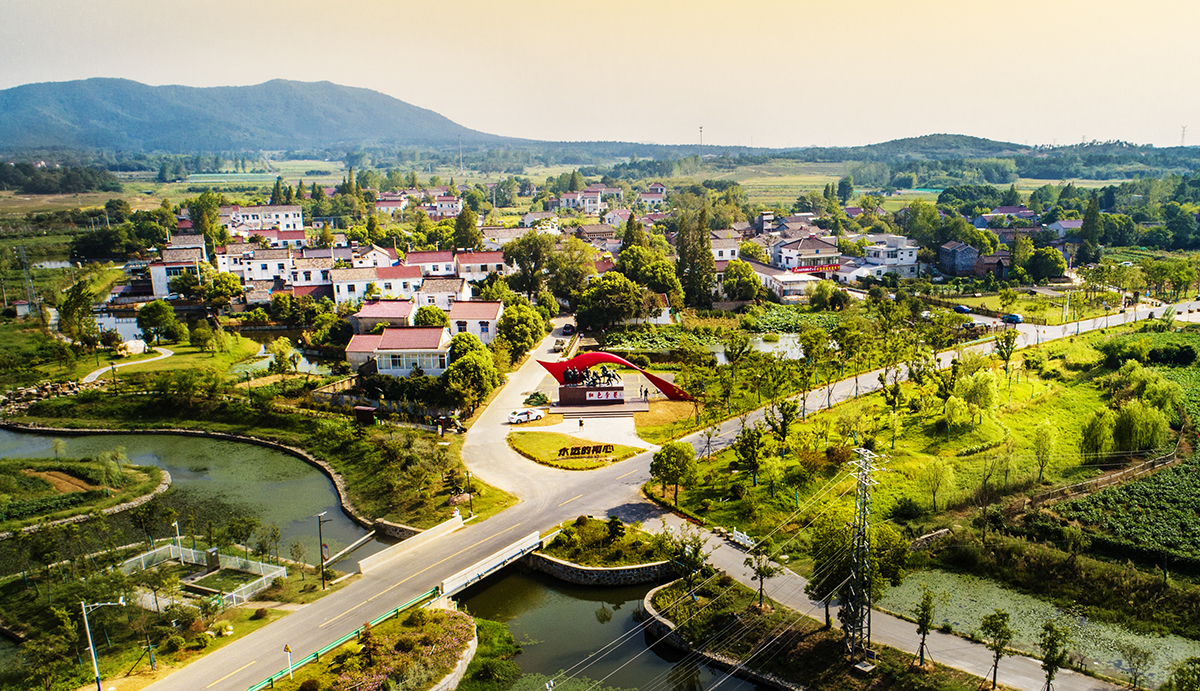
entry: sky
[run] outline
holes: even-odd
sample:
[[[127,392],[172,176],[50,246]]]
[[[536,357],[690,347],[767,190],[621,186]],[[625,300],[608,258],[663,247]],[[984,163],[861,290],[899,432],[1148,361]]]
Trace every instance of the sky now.
[[[118,76],[154,85],[224,86],[254,84],[277,78],[367,87],[439,113],[467,127],[500,135],[555,141],[614,140],[669,144],[698,143],[702,126],[704,144],[771,147],[859,145],[932,133],[957,133],[1033,145],[1116,139],[1159,146],[1179,145],[1184,125],[1192,125],[1186,142],[1200,144],[1200,1],[1182,0],[613,0],[602,2],[515,0],[412,2],[408,0],[207,0],[0,0],[0,89],[35,82]]]

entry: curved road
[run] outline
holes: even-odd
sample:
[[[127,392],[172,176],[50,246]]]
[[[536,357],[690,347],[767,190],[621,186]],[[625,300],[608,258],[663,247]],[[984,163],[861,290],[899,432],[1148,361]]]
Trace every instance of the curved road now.
[[[469,522],[464,529],[409,554],[398,566],[368,575],[223,649],[217,650],[147,688],[157,691],[224,690],[241,691],[286,666],[285,645],[290,645],[296,660],[441,583],[442,579],[477,562],[531,532],[543,531],[580,514],[616,514],[629,521],[665,518],[662,510],[641,498],[639,489],[649,478],[649,452],[603,469],[586,472],[563,471],[531,463],[506,445],[507,412],[520,406],[525,396],[543,380],[544,372],[536,359],[557,357],[550,348],[556,336],[560,337],[561,321],[538,347],[522,367],[510,374],[506,385],[467,433],[463,449],[464,463],[481,479],[521,498],[515,506],[481,523]],[[1018,326],[1021,347],[1121,323],[1161,315],[1162,308],[1143,308],[1062,327]],[[991,654],[984,647],[956,637],[933,638],[937,660],[983,677],[990,668]],[[911,624],[877,612],[874,616],[876,639],[912,652],[915,639]],[[1005,682],[1017,688],[1038,691],[1042,686],[1035,659],[1009,657],[1000,670]],[[854,380],[843,380],[810,393],[810,405],[840,402],[854,396]],[[1060,691],[1087,691],[1117,687],[1079,674],[1062,672],[1055,684]],[[714,552],[713,561],[749,585],[736,549],[727,545]],[[803,593],[790,577],[771,583],[781,601],[791,603],[784,590]],[[717,442],[726,446],[740,427],[738,419],[721,424]],[[1187,315],[1200,304],[1193,301],[1176,306],[1179,320],[1200,320],[1200,315]],[[859,376],[860,393],[878,389],[875,371]],[[683,438],[700,449],[706,441],[698,432]],[[971,346],[983,352],[991,352],[991,342]],[[952,353],[942,353],[939,362],[947,365]],[[764,416],[761,409],[748,417],[752,422]],[[803,601],[794,604],[803,611]]]
[[[137,365],[158,361],[174,355],[174,352],[162,347],[154,347],[153,349],[161,354],[149,359],[126,362],[100,368],[86,375],[81,381],[81,383],[88,383],[93,382],[105,373],[111,371],[114,366],[118,369],[128,366]]]

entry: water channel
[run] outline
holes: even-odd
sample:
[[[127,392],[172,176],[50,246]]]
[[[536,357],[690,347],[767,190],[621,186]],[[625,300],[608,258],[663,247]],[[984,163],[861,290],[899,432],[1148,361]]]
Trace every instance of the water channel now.
[[[515,660],[525,673],[553,676],[566,669],[570,675],[602,682],[600,686],[627,689],[662,689],[672,691],[699,691],[720,685],[722,689],[749,691],[760,687],[736,678],[726,679],[725,672],[696,663],[695,659],[667,646],[650,647],[634,616],[653,584],[615,587],[576,586],[540,573],[527,573],[512,567],[467,590],[458,598],[462,609],[473,616],[506,623],[523,651]]]
[[[65,457],[90,457],[121,445],[132,464],[157,466],[170,472],[173,486],[162,501],[179,512],[181,529],[189,512],[196,516],[196,532],[203,536],[205,516],[210,516],[219,526],[233,510],[256,517],[263,524],[273,523],[281,528],[281,555],[286,556],[289,544],[298,539],[305,545],[309,563],[315,561],[319,552],[315,514],[325,511],[328,522],[322,527],[324,540],[333,555],[369,532],[342,513],[333,482],[320,471],[297,458],[271,449],[236,442],[169,435],[97,435],[78,437],[62,437],[66,444]],[[51,437],[0,430],[0,458],[33,457],[52,457]],[[387,546],[383,542],[371,541],[334,566],[340,570],[356,570],[358,560]],[[165,531],[155,537],[169,537]]]

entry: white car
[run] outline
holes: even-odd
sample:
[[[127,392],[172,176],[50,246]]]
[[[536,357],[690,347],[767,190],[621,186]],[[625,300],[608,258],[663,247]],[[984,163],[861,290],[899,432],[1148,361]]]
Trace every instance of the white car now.
[[[511,412],[508,418],[509,424],[518,424],[542,419],[546,415],[543,411],[536,409],[525,409]]]

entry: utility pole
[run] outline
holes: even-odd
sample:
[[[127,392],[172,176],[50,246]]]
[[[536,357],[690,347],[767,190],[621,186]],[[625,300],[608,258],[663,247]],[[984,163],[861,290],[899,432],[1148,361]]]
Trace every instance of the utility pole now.
[[[701,155],[702,157],[703,141],[703,128],[701,125],[699,128],[699,138],[700,136],[699,142]]]
[[[870,646],[871,628],[871,586],[872,582],[871,541],[871,488],[876,483],[871,474],[877,469],[875,464],[876,454],[863,448],[854,449],[858,457],[849,465],[857,471],[857,491],[854,522],[852,528],[851,559],[851,570],[848,602],[844,603],[839,615],[844,627],[847,652],[852,661],[865,656]]]

